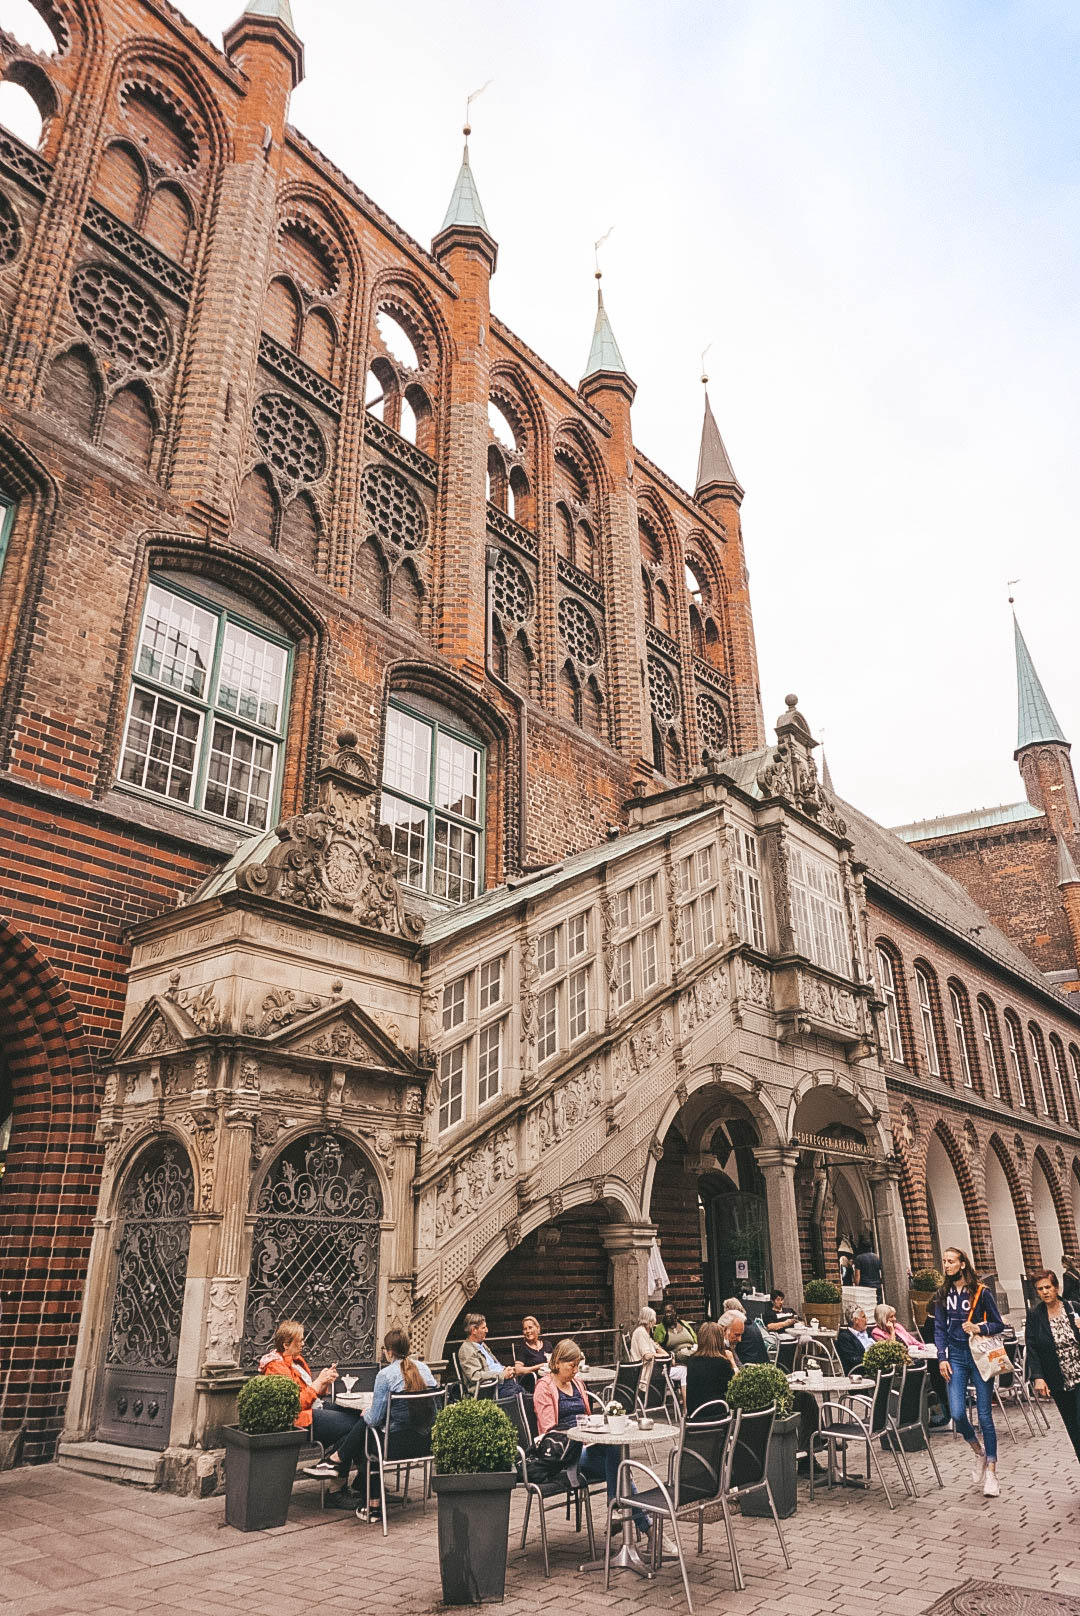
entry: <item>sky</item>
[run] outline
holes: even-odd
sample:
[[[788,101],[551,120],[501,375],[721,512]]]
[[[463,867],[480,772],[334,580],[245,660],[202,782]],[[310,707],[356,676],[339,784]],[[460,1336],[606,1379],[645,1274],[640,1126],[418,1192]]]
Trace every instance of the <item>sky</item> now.
[[[636,444],[685,487],[693,483],[702,412],[699,353],[706,347],[712,403],[745,494],[743,518],[767,725],[790,689],[826,748],[837,791],[886,824],[1020,799],[1009,583],[1032,655],[1066,734],[1080,740],[1075,623],[1080,567],[1074,487],[1080,426],[1080,320],[1075,269],[1080,243],[1080,6],[1072,0],[680,0],[414,1],[407,9],[358,0],[291,0],[307,63],[290,118],[409,232],[426,244],[441,222],[459,161],[466,94],[492,80],[472,109],[471,160],[500,259],[491,295],[496,313],[571,381],[581,377],[594,319],[593,241],[615,227],[602,253],[605,303],[637,391],[632,421]],[[181,0],[181,10],[216,43],[240,0]]]

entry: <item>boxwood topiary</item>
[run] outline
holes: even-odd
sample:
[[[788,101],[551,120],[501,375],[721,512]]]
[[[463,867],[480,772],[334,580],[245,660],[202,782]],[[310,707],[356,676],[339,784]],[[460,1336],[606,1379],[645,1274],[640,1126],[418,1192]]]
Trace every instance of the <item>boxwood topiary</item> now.
[[[517,1439],[513,1425],[507,1416],[493,1401],[464,1398],[458,1402],[441,1410],[432,1426],[432,1450],[437,1472],[442,1475],[506,1471],[513,1470],[516,1456]]]
[[[928,1268],[915,1273],[912,1277],[910,1284],[910,1290],[919,1293],[932,1293],[939,1289],[943,1282],[943,1273],[933,1268]]]
[[[238,1427],[247,1434],[255,1434],[286,1431],[294,1426],[300,1410],[300,1389],[296,1382],[286,1376],[258,1374],[246,1382],[238,1395]]]
[[[873,1377],[882,1371],[904,1368],[910,1361],[910,1356],[905,1345],[897,1340],[887,1340],[872,1344],[865,1353],[861,1367],[864,1374]]]
[[[775,1404],[778,1418],[782,1418],[792,1411],[793,1401],[791,1389],[783,1372],[774,1365],[752,1364],[743,1367],[736,1373],[729,1384],[725,1399],[733,1410],[739,1409],[746,1413],[758,1412]]]
[[[805,1285],[803,1295],[806,1303],[838,1303],[842,1300],[840,1288],[831,1281],[817,1278],[811,1280]]]

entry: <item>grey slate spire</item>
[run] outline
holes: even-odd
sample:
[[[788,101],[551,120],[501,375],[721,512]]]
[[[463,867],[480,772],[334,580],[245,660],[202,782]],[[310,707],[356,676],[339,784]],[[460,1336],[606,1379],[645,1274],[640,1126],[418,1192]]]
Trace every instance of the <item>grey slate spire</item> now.
[[[439,233],[456,227],[481,230],[490,235],[470,162],[468,141],[466,137],[461,165],[447,211]],[[262,3],[275,3],[275,0],[262,0]],[[282,4],[288,5],[288,0],[279,0]]]
[[[832,779],[826,754],[822,748],[821,759],[821,781],[824,788],[830,792],[830,794],[835,795],[835,788]]]
[[[1077,871],[1075,863],[1067,844],[1063,837],[1059,836],[1057,840],[1058,858],[1058,876],[1057,885],[1060,887],[1080,884],[1080,875]]]
[[[718,427],[706,391],[705,398],[705,408],[695,488],[695,493],[712,484],[740,487]]]
[[[1047,742],[1068,744],[1036,672],[1014,612],[1014,629],[1017,681],[1018,711],[1018,729],[1017,752],[1031,745]]]
[[[615,338],[603,301],[602,291],[598,283],[597,292],[598,302],[592,342],[583,380],[601,372],[625,375],[629,374]]]

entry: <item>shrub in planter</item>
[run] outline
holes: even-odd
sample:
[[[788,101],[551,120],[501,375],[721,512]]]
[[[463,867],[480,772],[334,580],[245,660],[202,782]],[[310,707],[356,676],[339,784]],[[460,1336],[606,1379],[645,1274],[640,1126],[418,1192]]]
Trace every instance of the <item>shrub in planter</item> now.
[[[768,1461],[767,1480],[779,1515],[784,1519],[795,1513],[797,1502],[797,1459],[799,1416],[793,1412],[793,1396],[784,1373],[773,1365],[747,1365],[738,1371],[729,1384],[726,1399],[731,1408],[749,1414],[776,1406]],[[760,1486],[740,1495],[740,1512],[748,1516],[771,1515],[764,1487]],[[746,1466],[752,1463],[752,1457],[740,1444],[733,1457],[732,1479],[735,1485],[744,1486],[748,1478]]]
[[[246,1382],[238,1397],[238,1426],[223,1429],[226,1449],[226,1523],[246,1531],[282,1526],[286,1522],[299,1449],[308,1439],[308,1432],[294,1425],[300,1410],[300,1387],[288,1377],[280,1375],[258,1375]]]
[[[432,1485],[437,1495],[440,1568],[444,1603],[451,1605],[472,1604],[503,1598],[509,1525],[510,1496],[517,1479],[515,1464],[518,1437],[508,1417],[493,1401],[464,1398],[439,1412],[432,1428],[432,1451],[435,1463]]]
[[[912,1275],[909,1291],[909,1298],[913,1317],[917,1326],[921,1331],[925,1324],[930,1299],[943,1282],[943,1276],[937,1269],[929,1268]]]
[[[943,1273],[933,1268],[929,1268],[920,1271],[912,1276],[910,1290],[914,1292],[930,1294],[938,1290],[943,1283]]]
[[[881,1371],[887,1372],[890,1368],[899,1371],[910,1362],[910,1356],[905,1345],[899,1341],[889,1340],[873,1344],[865,1353],[861,1367],[864,1374],[873,1378]]]
[[[739,1409],[746,1413],[758,1412],[775,1404],[778,1419],[787,1415],[792,1411],[793,1401],[791,1389],[783,1372],[774,1365],[752,1364],[743,1367],[736,1373],[729,1384],[725,1399],[732,1410]]]
[[[820,1278],[816,1278],[809,1281],[804,1288],[803,1315],[806,1322],[815,1316],[824,1328],[836,1329],[840,1321],[841,1290],[834,1282]]]

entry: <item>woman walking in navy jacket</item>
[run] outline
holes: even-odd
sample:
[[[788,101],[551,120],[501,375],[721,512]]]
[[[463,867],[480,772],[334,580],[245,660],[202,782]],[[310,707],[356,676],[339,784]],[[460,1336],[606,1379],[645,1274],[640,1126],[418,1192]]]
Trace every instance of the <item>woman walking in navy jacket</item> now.
[[[955,1429],[971,1447],[976,1459],[971,1481],[988,1497],[997,1497],[1000,1491],[996,1474],[997,1442],[992,1413],[993,1383],[982,1378],[972,1359],[970,1337],[1000,1334],[1005,1328],[992,1295],[980,1284],[968,1256],[954,1247],[943,1251],[944,1283],[937,1293],[934,1327],[939,1364],[948,1390],[949,1410]],[[967,1388],[974,1384],[982,1444],[967,1415]]]

